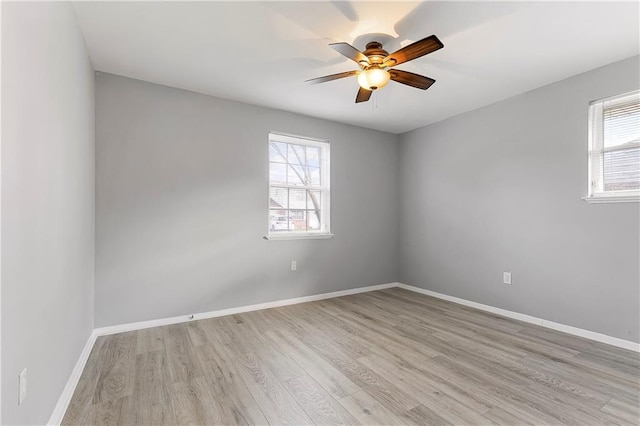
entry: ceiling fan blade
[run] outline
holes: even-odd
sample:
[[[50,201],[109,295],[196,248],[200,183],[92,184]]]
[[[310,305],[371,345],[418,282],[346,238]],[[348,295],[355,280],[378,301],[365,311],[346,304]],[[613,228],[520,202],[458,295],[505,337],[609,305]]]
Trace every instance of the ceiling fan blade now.
[[[305,81],[312,84],[316,84],[330,81],[338,79],[357,75],[358,71],[354,70],[355,71],[351,71],[340,73],[334,74],[316,78],[311,79]]]
[[[372,91],[360,87],[358,92],[356,98],[355,102],[358,103],[365,102],[369,100],[372,94]]]
[[[369,64],[369,60],[367,56],[357,49],[349,44],[344,42],[334,43],[328,45],[339,53],[352,60],[360,64],[360,63]]]
[[[443,43],[434,35],[432,35],[421,40],[404,47],[384,58],[383,62],[384,66],[391,67],[420,57],[440,49],[444,47]]]
[[[424,90],[428,89],[436,80],[427,77],[405,71],[392,69],[389,72],[391,80],[407,85]]]

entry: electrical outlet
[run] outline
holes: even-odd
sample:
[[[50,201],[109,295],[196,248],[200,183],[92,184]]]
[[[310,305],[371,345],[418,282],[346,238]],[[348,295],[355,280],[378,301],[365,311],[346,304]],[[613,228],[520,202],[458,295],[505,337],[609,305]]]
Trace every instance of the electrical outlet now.
[[[27,395],[27,370],[25,367],[19,375],[19,392],[18,405],[22,404]]]
[[[504,284],[512,284],[512,277],[511,272],[503,272],[503,280]]]
[[[296,271],[297,269],[297,262],[295,261],[291,261],[291,271]]]

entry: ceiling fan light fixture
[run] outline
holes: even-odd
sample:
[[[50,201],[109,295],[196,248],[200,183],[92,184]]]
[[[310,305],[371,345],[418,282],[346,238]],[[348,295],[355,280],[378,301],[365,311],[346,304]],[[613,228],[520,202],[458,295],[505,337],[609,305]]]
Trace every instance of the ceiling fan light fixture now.
[[[390,80],[390,76],[389,72],[383,69],[376,67],[372,67],[362,71],[358,75],[358,82],[360,86],[364,89],[373,91],[381,88],[385,86]]]
[[[390,54],[382,48],[382,44],[376,41],[367,43],[365,51],[362,52],[346,42],[333,43],[329,45],[337,52],[358,64],[361,69],[329,75],[308,80],[312,84],[326,82],[353,76],[357,76],[359,87],[354,103],[366,102],[371,98],[372,92],[385,86],[391,80],[415,88],[425,90],[435,83],[434,79],[409,72],[396,69],[387,70],[387,69],[434,52],[444,47],[442,43],[434,34],[408,45]]]

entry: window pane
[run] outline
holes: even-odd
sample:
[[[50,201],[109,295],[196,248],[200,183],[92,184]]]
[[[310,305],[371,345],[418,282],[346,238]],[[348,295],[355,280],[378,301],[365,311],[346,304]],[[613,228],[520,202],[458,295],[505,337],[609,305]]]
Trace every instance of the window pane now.
[[[306,216],[306,211],[302,210],[289,210],[289,227],[291,231],[307,231]]]
[[[324,176],[325,171],[324,167],[329,165],[329,143],[275,133],[269,133],[269,233],[284,233],[288,232],[302,234],[310,231],[317,232],[329,232],[329,225],[322,223],[323,218],[328,217],[328,211],[320,213],[324,202],[328,201],[329,193],[329,188],[321,186],[328,184],[328,176]]]
[[[275,142],[270,142],[269,147],[269,161],[276,162],[286,162],[287,144],[283,143]]]
[[[635,190],[640,189],[640,148],[633,148],[604,153],[604,162],[603,166],[604,186],[604,191]]]
[[[271,185],[276,184],[287,184],[286,164],[278,163],[269,163],[269,179]]]
[[[604,117],[604,147],[607,148],[640,141],[640,102],[636,99],[613,106],[607,107],[605,102]]]
[[[288,162],[291,164],[296,164],[303,165],[306,163],[305,158],[305,147],[300,145],[288,144]]]
[[[319,190],[310,190],[308,191],[307,192],[307,209],[320,209],[321,205],[321,194]]]
[[[308,217],[308,230],[316,230],[314,231],[320,230],[321,215],[319,210],[315,210],[317,211],[309,211],[307,215]]]
[[[307,165],[317,167],[321,166],[320,165],[320,150],[318,147],[314,147],[306,146]]]
[[[301,186],[305,185],[305,175],[303,166],[295,165],[288,165],[288,184],[290,185]]]
[[[318,167],[308,167],[307,170],[309,182],[309,186],[315,186],[319,187],[321,184],[320,172],[320,168]]]
[[[290,189],[289,194],[289,208],[294,209],[306,209],[306,189]]]
[[[279,208],[288,209],[288,188],[282,188],[270,187],[270,208],[274,209],[275,208]]]
[[[289,226],[288,215],[286,210],[270,210],[270,220],[269,224],[271,232],[285,232],[289,230]]]

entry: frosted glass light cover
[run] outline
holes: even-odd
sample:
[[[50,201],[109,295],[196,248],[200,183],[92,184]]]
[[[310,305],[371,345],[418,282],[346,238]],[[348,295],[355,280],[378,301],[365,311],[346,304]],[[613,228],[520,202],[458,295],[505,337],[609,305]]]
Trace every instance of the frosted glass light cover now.
[[[385,70],[378,68],[372,68],[362,71],[358,76],[358,82],[361,87],[368,90],[376,90],[385,86],[389,82],[390,78],[390,74]]]

